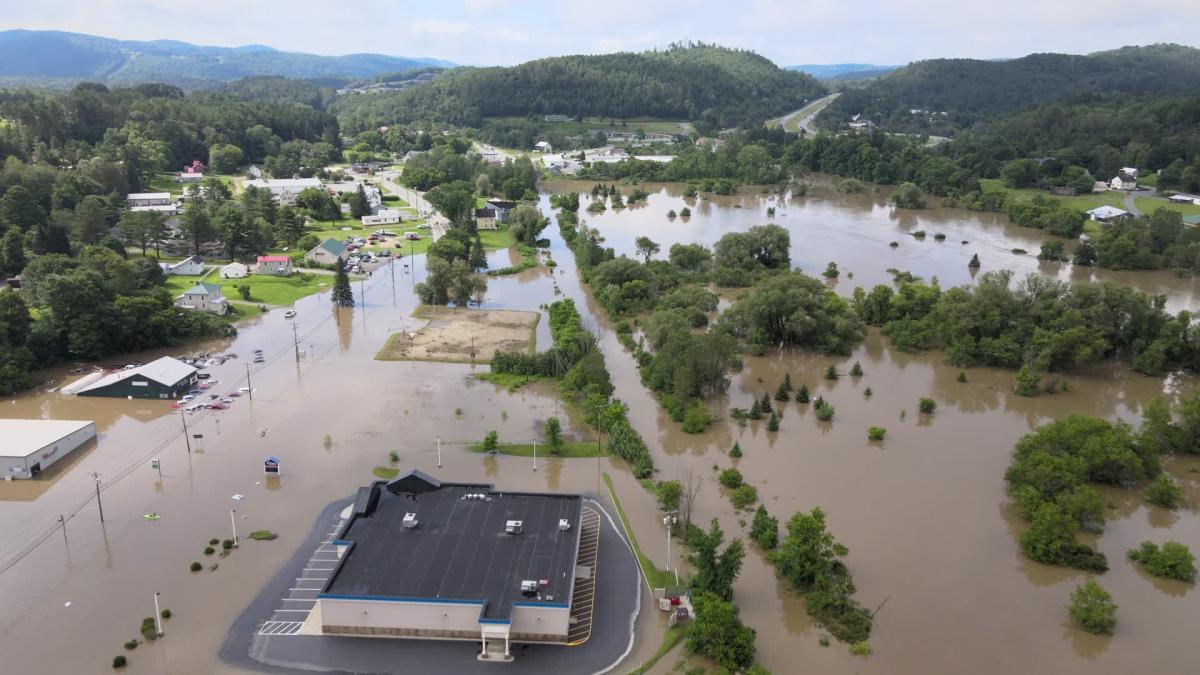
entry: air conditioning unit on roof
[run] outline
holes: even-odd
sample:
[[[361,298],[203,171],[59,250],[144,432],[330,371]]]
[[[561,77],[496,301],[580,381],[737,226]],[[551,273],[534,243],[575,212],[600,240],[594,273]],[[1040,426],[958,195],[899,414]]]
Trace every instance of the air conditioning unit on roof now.
[[[411,529],[417,527],[418,521],[415,513],[410,512],[405,514],[402,521],[402,526],[407,529]]]
[[[505,526],[505,533],[513,535],[522,533],[523,522],[519,520],[507,520]]]

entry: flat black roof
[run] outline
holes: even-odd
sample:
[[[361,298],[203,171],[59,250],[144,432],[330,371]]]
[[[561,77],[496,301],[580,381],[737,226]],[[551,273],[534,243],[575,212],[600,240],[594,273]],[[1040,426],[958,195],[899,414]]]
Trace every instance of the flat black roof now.
[[[387,484],[381,481],[368,488],[378,496],[375,501],[360,492],[355,511],[338,540],[353,542],[321,592],[325,596],[443,601],[484,601],[481,619],[509,620],[514,602],[569,606],[577,553],[582,498],[578,495],[503,492],[483,484],[443,483],[415,470]],[[548,581],[533,597],[523,595],[520,583],[525,580]],[[522,533],[514,535],[505,533],[507,520],[522,520]],[[402,523],[405,513],[415,513],[418,526],[406,529]],[[568,531],[559,531],[560,518],[571,523]],[[481,500],[466,495],[484,495]]]

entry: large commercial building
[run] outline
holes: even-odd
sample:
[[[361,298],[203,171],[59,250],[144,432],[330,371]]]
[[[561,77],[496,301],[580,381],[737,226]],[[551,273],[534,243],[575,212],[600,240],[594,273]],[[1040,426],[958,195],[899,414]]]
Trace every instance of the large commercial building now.
[[[156,399],[174,399],[186,394],[189,389],[197,384],[198,380],[196,368],[171,357],[163,357],[148,364],[112,373],[77,391],[77,395],[88,396],[126,397]]]
[[[580,544],[582,501],[579,495],[497,491],[492,485],[443,482],[416,470],[388,482],[381,481],[360,489],[352,513],[336,542],[339,560],[317,599],[323,633],[481,641],[486,655],[489,643],[505,648],[501,658],[508,659],[510,642],[566,643],[570,640],[572,595],[577,575],[591,576],[591,568],[577,566]]]
[[[8,419],[0,419],[0,469],[5,477],[17,479],[27,479],[36,477],[44,470],[96,436],[96,423],[89,421]]]

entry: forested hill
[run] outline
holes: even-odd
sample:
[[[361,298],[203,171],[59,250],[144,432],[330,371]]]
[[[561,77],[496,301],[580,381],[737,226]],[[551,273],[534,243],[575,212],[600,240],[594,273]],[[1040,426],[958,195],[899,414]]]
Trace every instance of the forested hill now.
[[[1043,102],[1074,100],[1082,97],[1144,94],[1193,95],[1200,90],[1200,50],[1177,45],[1164,44],[1141,47],[1130,47],[1087,55],[1037,54],[1006,61],[988,61],[965,59],[939,59],[917,62],[893,72],[860,89],[848,91],[827,110],[825,123],[835,123],[860,113],[888,130],[945,133]]]
[[[660,51],[555,57],[532,61],[514,67],[462,68],[443,73],[437,80],[396,93],[340,98],[333,106],[346,129],[355,130],[386,124],[436,121],[465,126],[479,126],[484,117],[554,114],[629,118],[642,116],[702,121],[719,128],[756,123],[801,107],[805,102],[824,94],[826,89],[807,74],[783,70],[767,59],[751,52],[706,45],[676,46]]]
[[[374,54],[329,56],[279,51],[259,44],[234,48],[199,46],[182,42],[163,40],[146,42],[118,40],[76,33],[50,31],[0,30],[0,80],[7,84],[72,84],[81,80],[121,84],[156,82],[192,87],[258,75],[273,75],[294,78],[364,78],[383,72],[430,66],[449,66],[454,64],[433,59],[397,57]]]

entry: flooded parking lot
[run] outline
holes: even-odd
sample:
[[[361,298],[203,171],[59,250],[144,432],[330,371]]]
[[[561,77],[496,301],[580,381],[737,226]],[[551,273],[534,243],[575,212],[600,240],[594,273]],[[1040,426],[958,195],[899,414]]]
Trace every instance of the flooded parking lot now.
[[[130,653],[129,673],[242,672],[216,658],[232,621],[297,548],[326,504],[347,497],[396,451],[402,467],[515,488],[603,493],[602,471],[610,474],[642,547],[662,567],[665,535],[650,497],[617,461],[597,459],[551,460],[533,472],[528,458],[480,456],[460,449],[495,428],[503,441],[531,441],[560,405],[552,385],[539,383],[511,392],[471,378],[487,365],[373,360],[391,333],[418,327],[412,285],[423,276],[423,259],[416,258],[416,278],[384,267],[353,289],[359,306],[336,315],[323,294],[301,300],[294,320],[274,311],[243,324],[239,337],[167,352],[232,351],[244,356],[209,370],[222,388],[254,387],[227,410],[181,416],[166,403],[31,393],[0,404],[0,416],[96,420],[99,439],[37,482],[0,483],[0,594],[7,603],[0,631],[12,672],[44,672],[49,653],[58,672],[110,672],[109,663],[152,610],[155,590],[173,612],[164,639]],[[634,364],[577,278],[571,255],[552,226],[546,230],[557,267],[490,279],[485,309],[528,310],[570,296],[600,339],[616,388],[666,480],[688,469],[705,478],[695,518],[719,518],[726,533],[745,533],[711,470],[736,464],[779,519],[818,505],[827,512],[831,530],[848,548],[861,603],[879,611],[869,659],[849,656],[843,646],[821,647],[801,600],[782,585],[752,546],[734,593],[743,618],[758,631],[759,660],[774,672],[852,673],[1001,672],[1125,673],[1152,663],[1159,673],[1193,672],[1187,633],[1200,619],[1193,590],[1152,580],[1124,560],[1124,551],[1145,539],[1173,539],[1200,548],[1196,459],[1175,459],[1167,467],[1185,487],[1188,507],[1173,514],[1142,503],[1134,492],[1109,491],[1110,524],[1096,543],[1114,565],[1101,579],[1121,608],[1116,636],[1096,639],[1066,626],[1065,598],[1084,573],[1034,564],[1021,556],[1015,540],[1023,525],[1007,506],[1003,477],[1014,441],[1040,423],[1076,412],[1135,420],[1146,401],[1194,387],[1192,378],[1145,378],[1113,364],[1069,376],[1071,391],[1032,399],[1012,396],[1010,372],[972,368],[965,384],[934,354],[902,354],[875,333],[846,359],[791,352],[747,358],[726,399],[710,403],[720,420],[702,435],[684,435],[642,387]],[[1172,308],[1195,307],[1193,281],[1158,272],[1118,274],[1044,263],[1008,252],[1019,247],[1036,253],[1043,236],[992,216],[945,209],[896,217],[880,196],[822,193],[799,199],[747,195],[685,201],[678,185],[657,186],[644,206],[582,218],[620,252],[633,254],[633,238],[645,235],[660,243],[715,242],[722,234],[765,222],[768,205],[776,205],[775,221],[792,231],[792,263],[813,273],[835,260],[844,271],[836,291],[891,281],[890,267],[955,285],[971,282],[967,261],[978,252],[986,270],[1004,267],[1065,278],[1114,278],[1169,297]],[[785,373],[823,395],[838,409],[833,423],[821,423],[795,403],[786,404],[779,434],[767,433],[761,422],[739,427],[725,412],[775,388]],[[188,572],[209,539],[230,537],[231,511],[239,533],[269,528],[279,539],[245,543],[211,571]],[[622,668],[631,668],[658,648],[660,618],[647,611],[640,622],[640,640]],[[826,382],[820,374],[832,362],[844,372],[857,359],[865,375]],[[281,457],[281,476],[267,479],[261,465],[267,454]],[[921,395],[940,403],[932,419],[914,414]],[[874,446],[865,440],[867,425],[887,426],[887,440]],[[493,268],[520,259],[514,251],[488,255]],[[93,472],[99,474],[106,523],[99,522]],[[693,215],[686,223],[664,215],[690,202]],[[246,373],[246,354],[263,348],[265,360]],[[589,190],[591,183],[554,184],[546,190]],[[549,343],[546,317],[536,328],[540,348]],[[921,243],[903,234],[919,226],[932,235]],[[737,461],[724,453],[736,440],[745,454]],[[181,431],[184,419],[194,437],[189,454]],[[571,435],[591,437],[579,422],[571,423]],[[163,478],[149,464],[153,456],[161,459]],[[435,440],[443,439],[440,470]]]

